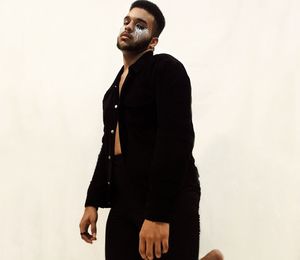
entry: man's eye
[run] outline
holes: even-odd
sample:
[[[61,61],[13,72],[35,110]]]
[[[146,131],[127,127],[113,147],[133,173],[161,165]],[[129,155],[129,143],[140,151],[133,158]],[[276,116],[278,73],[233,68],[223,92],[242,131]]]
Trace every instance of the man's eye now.
[[[130,20],[128,19],[124,19],[123,22],[124,25],[126,25],[130,23]]]
[[[141,30],[144,30],[146,27],[140,24],[136,24],[136,27]]]

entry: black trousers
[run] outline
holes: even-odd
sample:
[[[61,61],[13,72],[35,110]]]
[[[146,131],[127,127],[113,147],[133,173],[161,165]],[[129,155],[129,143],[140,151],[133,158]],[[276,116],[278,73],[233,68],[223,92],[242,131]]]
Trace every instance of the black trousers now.
[[[125,162],[121,154],[114,157],[112,181],[112,207],[107,218],[105,238],[105,260],[142,260],[139,251],[139,233],[145,218],[143,209],[144,201],[144,195],[142,190],[139,190],[140,187],[134,187],[128,175],[122,166]],[[170,224],[169,241],[169,251],[161,256],[160,260],[198,260],[199,246],[200,227],[199,204],[201,193],[200,185],[196,185],[194,181],[190,186],[183,190],[176,203],[176,211]],[[155,254],[153,253],[155,259]]]

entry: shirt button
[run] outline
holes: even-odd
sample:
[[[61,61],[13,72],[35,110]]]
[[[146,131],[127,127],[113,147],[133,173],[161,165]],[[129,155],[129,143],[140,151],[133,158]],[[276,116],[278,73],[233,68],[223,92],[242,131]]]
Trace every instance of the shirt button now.
[[[115,108],[119,107],[118,106],[117,103],[114,107]]]
[[[112,135],[114,132],[114,130],[111,130]]]
[[[108,155],[108,159],[111,159],[111,157],[112,156]]]
[[[116,88],[117,88],[117,85],[113,86]]]

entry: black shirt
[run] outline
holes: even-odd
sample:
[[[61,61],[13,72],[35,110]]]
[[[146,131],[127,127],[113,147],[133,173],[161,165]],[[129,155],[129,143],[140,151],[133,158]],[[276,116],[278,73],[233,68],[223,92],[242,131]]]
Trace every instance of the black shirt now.
[[[166,54],[153,55],[153,51],[147,51],[135,63],[130,66],[128,74],[123,84],[121,93],[119,96],[119,81],[124,69],[124,65],[120,70],[112,85],[105,94],[103,100],[103,115],[104,131],[101,148],[94,173],[88,189],[85,206],[103,207],[111,207],[109,193],[111,182],[112,161],[114,157],[115,134],[117,122],[119,122],[119,132],[121,149],[128,170],[133,180],[144,188],[146,194],[145,209],[145,218],[154,221],[169,222],[175,205],[176,198],[188,183],[200,188],[199,177],[192,153],[194,142],[194,131],[192,122],[191,99],[191,89],[190,80],[182,63],[170,55]]]

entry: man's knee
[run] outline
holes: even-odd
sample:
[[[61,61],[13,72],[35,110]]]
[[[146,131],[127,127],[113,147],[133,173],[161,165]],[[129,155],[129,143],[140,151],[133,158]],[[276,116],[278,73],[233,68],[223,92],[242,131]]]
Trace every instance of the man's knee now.
[[[222,260],[224,259],[223,255],[220,250],[216,249],[215,249],[211,251],[200,260]]]
[[[214,258],[212,259],[217,260],[223,260],[224,259],[223,255],[220,250],[216,249],[212,250],[211,252]]]

